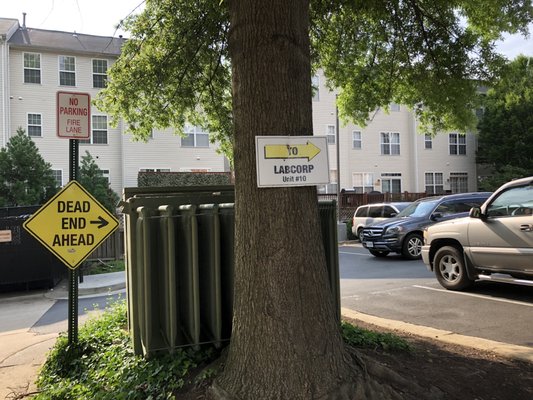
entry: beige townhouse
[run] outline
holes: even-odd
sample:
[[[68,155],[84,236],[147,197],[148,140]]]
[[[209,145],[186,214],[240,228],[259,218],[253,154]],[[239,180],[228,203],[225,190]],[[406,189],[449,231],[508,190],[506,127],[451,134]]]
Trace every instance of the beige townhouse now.
[[[403,105],[391,104],[389,114],[379,109],[373,114],[367,126],[361,127],[351,124],[337,126],[335,94],[326,88],[323,74],[313,76],[313,84],[317,88],[313,101],[314,135],[328,136],[330,184],[318,187],[320,193],[336,193],[339,176],[341,189],[363,192],[427,192],[431,193],[476,191],[477,185],[475,157],[476,139],[474,134],[462,135],[456,132],[443,133],[433,138],[418,134],[416,121],[412,113]],[[15,19],[0,18],[0,146],[4,146],[18,128],[22,127],[37,145],[44,159],[51,164],[59,184],[64,185],[69,179],[68,139],[57,137],[56,95],[58,91],[86,93],[93,97],[105,86],[108,70],[119,56],[124,39],[30,28]],[[91,106],[91,139],[80,141],[80,158],[87,150],[93,156],[117,193],[121,193],[123,188],[137,185],[138,171],[201,171],[220,172],[229,171],[230,167],[225,157],[217,153],[216,146],[209,142],[208,133],[196,126],[187,126],[187,137],[178,137],[170,130],[154,131],[147,143],[133,141],[130,136],[124,134],[124,126],[110,127],[110,116]]]

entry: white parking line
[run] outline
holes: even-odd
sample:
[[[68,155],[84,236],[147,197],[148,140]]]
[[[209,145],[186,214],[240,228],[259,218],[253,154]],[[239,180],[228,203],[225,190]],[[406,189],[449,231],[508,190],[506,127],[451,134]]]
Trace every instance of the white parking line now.
[[[339,254],[355,255],[358,256],[367,256],[370,254],[366,253],[367,254],[363,253],[357,253],[347,252],[343,252],[339,251]]]
[[[444,289],[435,288],[418,285],[413,285],[413,287],[423,289],[435,291],[448,293],[449,294],[453,294],[466,296],[479,298],[487,300],[497,301],[500,302],[533,307],[533,304],[524,302],[504,299],[498,298],[494,298],[489,296],[463,292],[451,291]]]

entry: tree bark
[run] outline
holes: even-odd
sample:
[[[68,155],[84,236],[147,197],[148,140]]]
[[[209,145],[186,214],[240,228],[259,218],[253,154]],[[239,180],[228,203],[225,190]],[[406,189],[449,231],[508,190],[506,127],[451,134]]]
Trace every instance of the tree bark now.
[[[258,188],[256,174],[255,135],[312,135],[312,102],[308,20],[309,4],[307,0],[229,1],[230,25],[229,48],[233,71],[233,107],[235,127],[236,220],[234,316],[232,338],[224,371],[215,384],[212,397],[239,399],[315,399],[342,398],[331,393],[355,392],[354,384],[356,375],[352,360],[345,352],[338,322],[335,318],[333,297],[328,284],[325,257],[321,239],[316,191],[315,187],[285,188]]]

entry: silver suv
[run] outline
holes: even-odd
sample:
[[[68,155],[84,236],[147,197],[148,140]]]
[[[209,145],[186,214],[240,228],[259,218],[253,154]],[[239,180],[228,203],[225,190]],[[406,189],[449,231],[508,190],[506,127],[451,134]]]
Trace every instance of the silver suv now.
[[[389,203],[376,203],[359,206],[354,213],[352,220],[352,233],[362,242],[362,232],[364,228],[373,224],[396,216],[411,203],[409,202],[393,202]]]
[[[443,222],[427,227],[424,232],[424,244],[422,248],[422,259],[430,271],[434,271],[440,284],[448,290],[465,290],[477,280],[488,280],[514,283],[533,286],[533,176],[512,181],[502,186],[480,207],[472,207],[469,217]]]

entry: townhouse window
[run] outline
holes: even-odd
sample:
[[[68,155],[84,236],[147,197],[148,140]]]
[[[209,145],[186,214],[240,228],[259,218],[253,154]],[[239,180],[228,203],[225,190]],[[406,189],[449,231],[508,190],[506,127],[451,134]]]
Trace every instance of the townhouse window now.
[[[59,170],[53,169],[52,172],[54,178],[56,182],[58,187],[62,187],[63,186],[62,177],[62,170]]]
[[[425,149],[432,149],[432,136],[427,134],[425,134],[424,141]]]
[[[326,127],[326,131],[327,143],[330,144],[335,144],[336,142],[336,126],[334,125],[327,125]]]
[[[170,168],[140,168],[139,171],[142,172],[170,172]]]
[[[91,133],[91,137],[88,139],[80,139],[79,142],[81,144],[108,144],[108,131],[107,116],[103,115],[92,115]]]
[[[468,173],[464,172],[451,172],[450,175],[450,189],[452,193],[464,193],[468,192]]]
[[[390,103],[389,106],[389,110],[392,112],[399,112],[400,110],[400,105],[396,103]]]
[[[108,131],[107,116],[103,115],[92,115],[92,144],[108,144]]]
[[[209,137],[208,133],[204,131],[201,127],[195,126],[185,126],[185,136],[181,138],[181,147],[209,147]]]
[[[28,83],[39,84],[41,83],[41,69],[40,54],[36,53],[24,53],[23,57],[24,59],[24,83]]]
[[[319,87],[320,83],[319,77],[318,75],[314,75],[311,79],[312,87],[312,91],[313,95],[312,100],[315,101],[319,101],[320,99],[320,89],[319,91],[320,85]]]
[[[427,194],[440,194],[444,193],[443,177],[443,173],[439,172],[426,172],[425,175],[425,190]]]
[[[59,70],[60,86],[76,86],[76,74],[75,61],[75,57],[71,56],[59,56]]]
[[[449,149],[450,155],[466,155],[466,135],[463,135],[455,133],[451,133],[450,135],[449,133]]]
[[[41,114],[33,113],[28,113],[27,116],[27,130],[28,136],[33,137],[42,137],[42,116]]]
[[[373,173],[352,173],[352,180],[353,188],[356,193],[366,193],[374,191],[374,178]]]
[[[319,194],[336,194],[337,192],[337,170],[335,170],[331,169],[330,171],[329,169],[329,177],[330,183],[322,185],[317,185],[317,190]]]
[[[101,174],[102,172],[102,177],[105,179],[107,184],[110,184],[110,171],[107,169],[100,169]]]
[[[380,146],[382,155],[400,155],[400,134],[397,132],[380,132],[381,141]]]
[[[382,192],[391,193],[401,193],[401,173],[381,173],[381,186]]]
[[[360,131],[353,131],[352,134],[352,149],[361,149],[362,147],[362,132]]]
[[[101,59],[92,59],[93,85],[94,88],[105,88],[107,83],[107,73],[108,65],[107,60]]]

